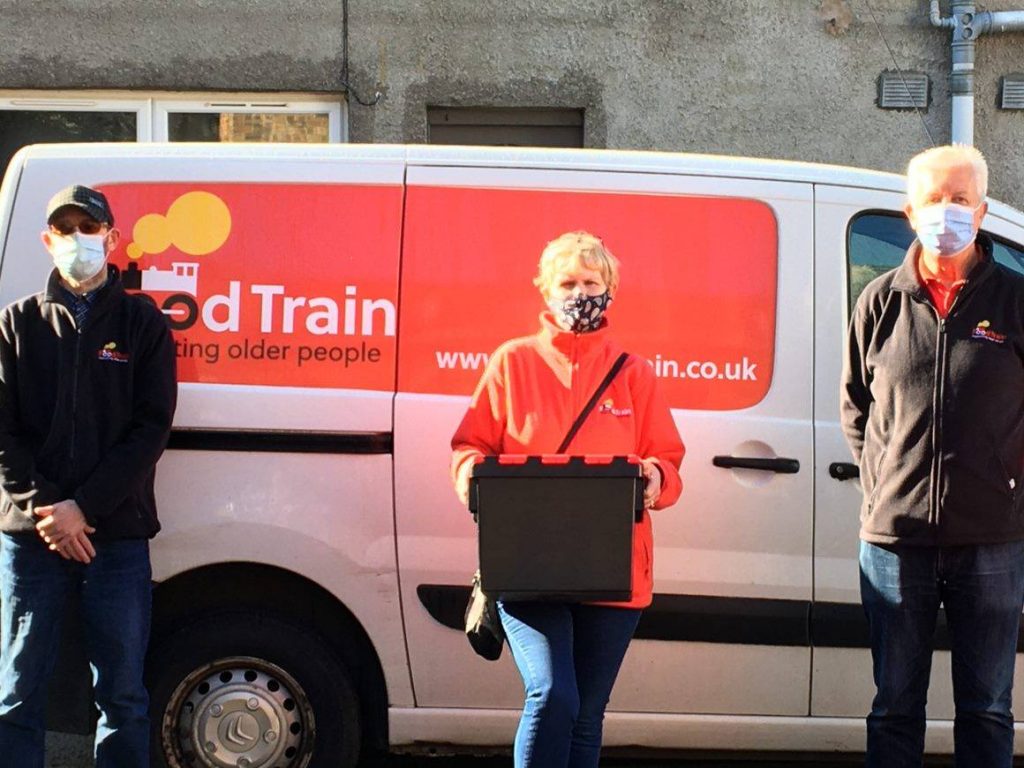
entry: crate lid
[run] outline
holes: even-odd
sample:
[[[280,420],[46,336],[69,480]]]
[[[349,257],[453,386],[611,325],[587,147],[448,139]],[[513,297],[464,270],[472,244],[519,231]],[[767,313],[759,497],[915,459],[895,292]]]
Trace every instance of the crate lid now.
[[[518,454],[503,454],[496,456],[479,457],[474,464],[473,478],[544,477],[640,477],[642,473],[639,456],[631,455],[577,455],[555,454],[532,455]]]

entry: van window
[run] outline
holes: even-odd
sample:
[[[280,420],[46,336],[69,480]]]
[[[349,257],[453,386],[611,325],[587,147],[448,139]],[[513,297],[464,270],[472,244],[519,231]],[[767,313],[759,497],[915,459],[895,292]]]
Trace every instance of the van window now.
[[[1018,272],[1024,273],[1024,247],[1016,244],[1012,244],[1004,240],[995,240],[994,245],[994,257],[996,261]]]
[[[900,264],[915,236],[903,212],[873,211],[860,214],[850,223],[848,242],[848,272],[849,306],[851,310],[862,291],[870,281]],[[1024,246],[987,233],[994,240],[994,257],[997,262],[1024,274]]]

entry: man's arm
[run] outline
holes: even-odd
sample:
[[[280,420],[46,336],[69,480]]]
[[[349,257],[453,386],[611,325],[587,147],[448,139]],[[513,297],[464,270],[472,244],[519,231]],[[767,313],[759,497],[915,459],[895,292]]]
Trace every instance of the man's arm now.
[[[33,451],[26,443],[19,415],[17,372],[17,348],[11,310],[6,310],[0,318],[0,485],[15,505],[23,511],[34,513],[36,507],[50,505],[62,499],[62,494],[57,484],[44,477],[38,472]]]
[[[856,462],[860,463],[869,412],[872,402],[870,387],[871,379],[866,362],[866,350],[873,331],[873,318],[868,310],[866,296],[862,294],[852,315],[846,341],[843,370],[840,393],[840,416],[842,429]]]
[[[175,408],[177,390],[175,345],[170,331],[162,315],[150,316],[144,340],[137,351],[131,426],[127,433],[100,461],[89,477],[74,493],[74,499],[91,525],[118,507],[154,466],[165,448],[169,436]]]

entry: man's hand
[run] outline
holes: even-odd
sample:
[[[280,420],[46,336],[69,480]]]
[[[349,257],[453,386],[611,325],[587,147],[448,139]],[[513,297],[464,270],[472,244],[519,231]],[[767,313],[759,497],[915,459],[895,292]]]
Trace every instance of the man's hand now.
[[[75,501],[68,499],[49,506],[37,507],[34,514],[41,519],[36,525],[37,532],[49,546],[49,549],[58,553],[66,559],[73,560],[87,564],[95,557],[96,552],[87,535],[94,533],[95,529],[87,524],[84,514]]]
[[[652,508],[660,496],[662,481],[661,471],[656,462],[651,459],[642,459],[641,462],[642,469],[645,480],[644,499],[645,507],[649,509]]]

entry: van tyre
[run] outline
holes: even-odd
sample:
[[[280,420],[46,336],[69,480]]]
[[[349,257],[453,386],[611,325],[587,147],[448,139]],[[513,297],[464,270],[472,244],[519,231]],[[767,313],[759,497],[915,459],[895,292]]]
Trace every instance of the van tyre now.
[[[150,655],[147,675],[150,694],[152,765],[157,768],[348,768],[358,761],[361,731],[358,699],[346,667],[319,635],[291,624],[285,619],[251,612],[207,616],[158,641]]]

